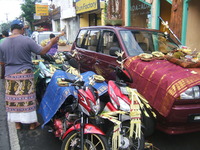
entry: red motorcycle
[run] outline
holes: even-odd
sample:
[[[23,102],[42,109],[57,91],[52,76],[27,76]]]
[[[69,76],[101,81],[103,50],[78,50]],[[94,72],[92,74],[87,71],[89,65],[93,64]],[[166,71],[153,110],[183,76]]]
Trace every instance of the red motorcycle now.
[[[110,149],[118,149],[143,150],[145,146],[145,134],[147,136],[151,134],[154,129],[154,124],[155,126],[154,119],[155,115],[152,111],[151,108],[145,98],[137,92],[137,90],[129,87],[127,84],[133,82],[127,70],[124,69],[123,64],[123,60],[119,55],[118,59],[121,61],[117,61],[122,65],[119,67],[114,67],[116,75],[116,81],[112,80],[108,81],[108,93],[111,101],[107,103],[102,114],[100,114],[101,117],[108,120],[112,123],[112,128],[107,132],[108,142]],[[148,124],[146,124],[148,120]],[[150,129],[151,131],[147,130]]]
[[[103,131],[95,125],[90,123],[90,119],[92,119],[98,114],[100,110],[99,91],[96,90],[100,87],[101,89],[103,83],[94,83],[96,74],[92,72],[86,72],[82,74],[75,76],[60,70],[57,70],[54,74],[48,86],[43,99],[41,103],[40,109],[39,109],[43,117],[44,122],[43,126],[47,124],[52,127],[52,132],[54,132],[55,136],[59,138],[63,141],[61,149],[63,150],[78,149],[84,150],[86,149],[103,150],[107,150],[108,148],[107,140]]]

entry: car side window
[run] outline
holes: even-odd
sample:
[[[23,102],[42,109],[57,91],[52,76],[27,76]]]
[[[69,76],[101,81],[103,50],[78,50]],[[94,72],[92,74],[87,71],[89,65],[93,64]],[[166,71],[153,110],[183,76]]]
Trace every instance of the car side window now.
[[[91,30],[87,35],[86,40],[84,46],[85,49],[93,51],[97,51],[98,45],[100,34],[100,30]]]
[[[102,41],[101,48],[101,52],[105,54],[110,55],[110,50],[113,48],[119,49],[120,50],[119,42],[116,35],[113,31],[105,31],[103,32]]]
[[[85,36],[86,35],[88,30],[81,30],[78,35],[77,38],[76,43],[77,47],[82,47],[82,44],[84,40]]]

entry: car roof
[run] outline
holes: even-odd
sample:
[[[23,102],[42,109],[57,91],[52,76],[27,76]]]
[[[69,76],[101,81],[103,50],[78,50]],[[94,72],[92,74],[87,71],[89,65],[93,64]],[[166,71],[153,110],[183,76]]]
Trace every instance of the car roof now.
[[[83,27],[80,29],[107,29],[122,30],[144,30],[148,31],[161,32],[159,30],[144,28],[137,27],[133,27],[119,26],[91,26],[89,27]]]

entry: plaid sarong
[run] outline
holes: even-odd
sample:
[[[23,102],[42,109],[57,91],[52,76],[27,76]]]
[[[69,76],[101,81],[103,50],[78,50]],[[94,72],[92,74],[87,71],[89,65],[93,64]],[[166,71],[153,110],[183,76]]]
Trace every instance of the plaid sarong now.
[[[28,112],[35,111],[36,109],[36,97],[35,93],[34,76],[33,72],[29,69],[28,71],[27,69],[17,73],[13,74],[5,77],[6,81],[5,82],[5,93],[6,107],[6,111],[9,112]]]

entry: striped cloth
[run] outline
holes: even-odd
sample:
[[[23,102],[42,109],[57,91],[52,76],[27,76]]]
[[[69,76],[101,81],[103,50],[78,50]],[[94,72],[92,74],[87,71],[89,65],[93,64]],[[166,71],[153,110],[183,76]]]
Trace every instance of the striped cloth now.
[[[17,113],[22,112],[31,112],[36,110],[36,100],[35,102],[36,97],[35,93],[34,76],[33,72],[30,70],[24,70],[22,71],[5,77],[6,81],[5,82],[5,93],[6,107],[6,111],[9,112],[13,112]]]

